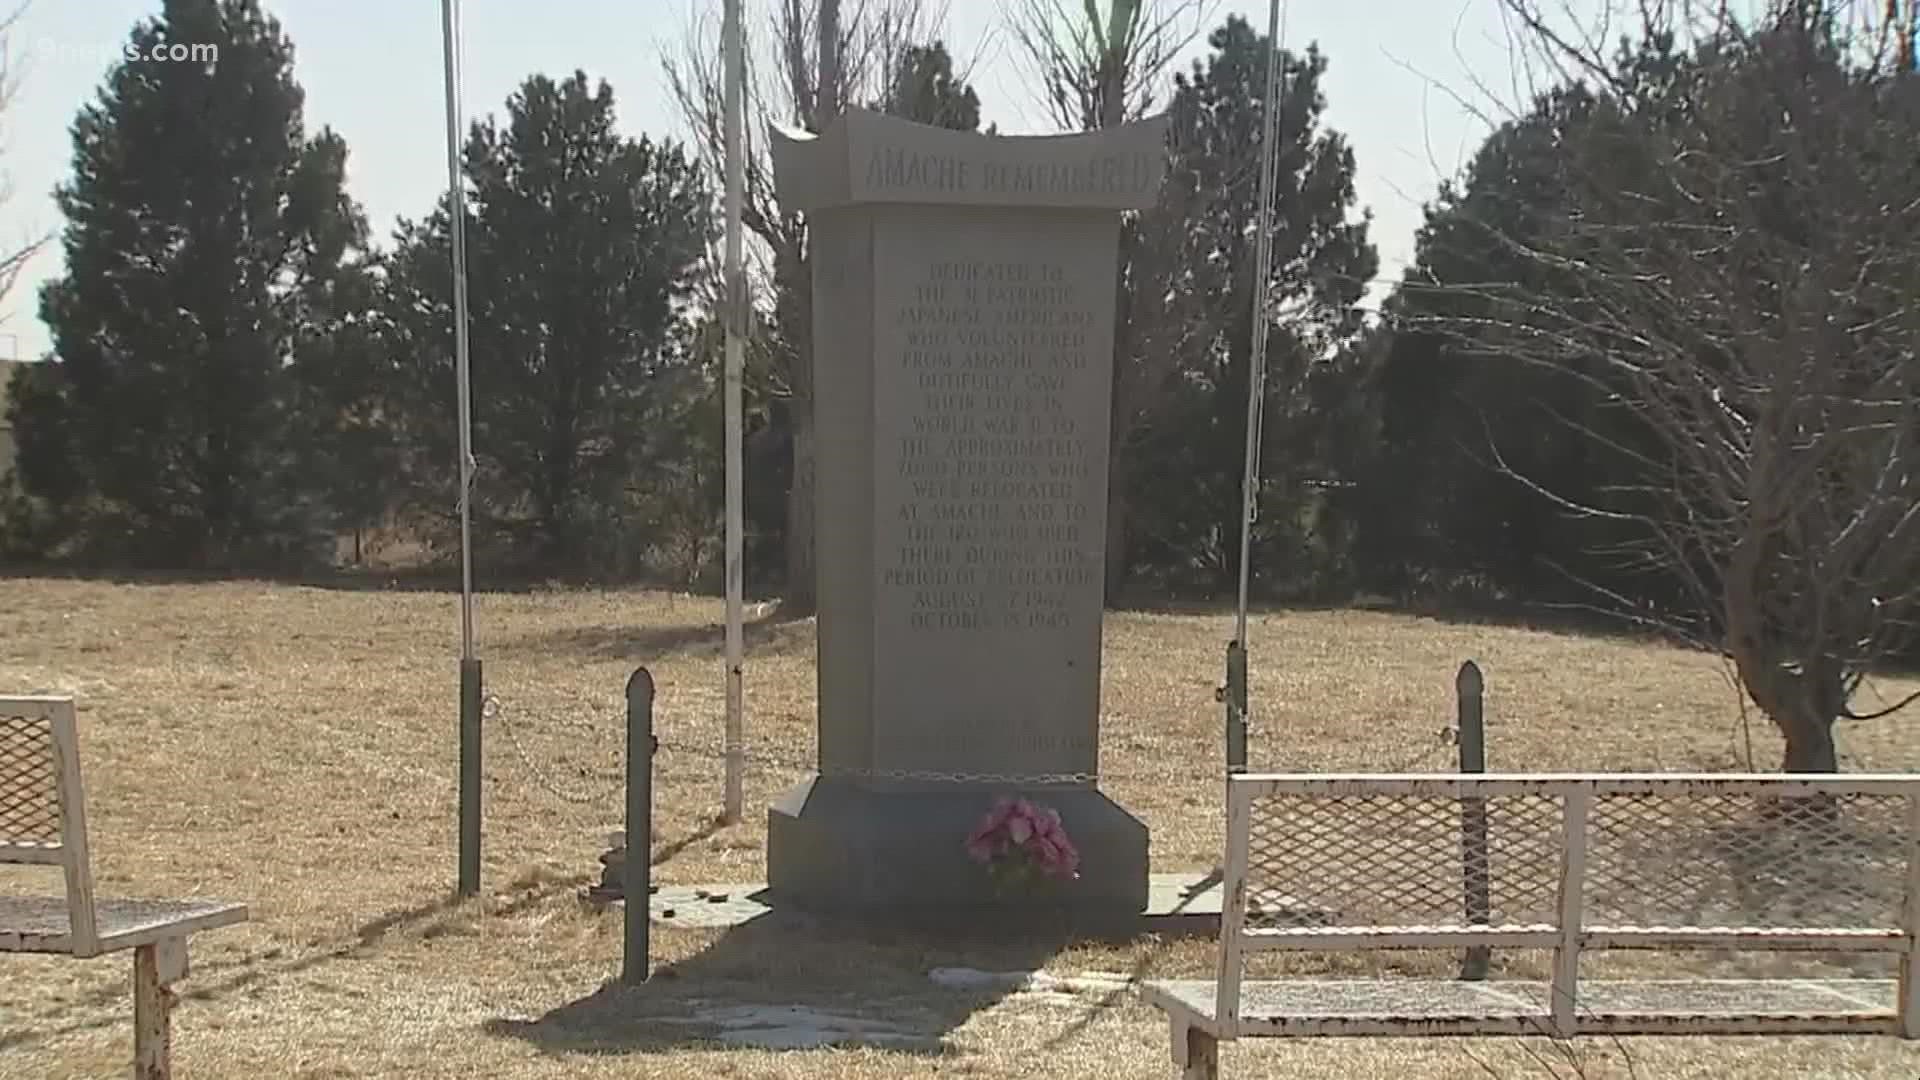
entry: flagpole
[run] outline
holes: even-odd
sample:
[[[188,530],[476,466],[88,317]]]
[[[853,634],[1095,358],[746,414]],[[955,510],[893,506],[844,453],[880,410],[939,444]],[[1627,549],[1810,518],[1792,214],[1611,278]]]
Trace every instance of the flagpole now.
[[[461,562],[460,754],[459,783],[459,896],[473,896],[479,892],[481,829],[481,738],[482,682],[481,663],[475,654],[472,609],[472,556],[470,504],[474,463],[471,446],[471,412],[465,231],[465,204],[460,151],[461,116],[457,0],[442,0],[448,188],[449,197],[459,465],[459,503]]]
[[[1282,105],[1284,56],[1281,51],[1281,0],[1270,0],[1268,44],[1271,51],[1263,100],[1263,132],[1259,147],[1261,160],[1256,217],[1257,227],[1250,300],[1252,308],[1245,452],[1241,507],[1238,584],[1234,641],[1229,645],[1227,665],[1227,771],[1245,772],[1249,702],[1247,640],[1252,531],[1257,512],[1260,450],[1266,376],[1266,351],[1271,311],[1267,285],[1272,261],[1273,200],[1277,178],[1279,121]]]
[[[742,266],[742,206],[744,190],[744,160],[742,146],[743,49],[742,0],[725,0],[723,23],[723,72],[725,87],[725,307],[724,411],[725,469],[725,745],[726,751],[723,823],[734,824],[742,820],[744,758],[743,735],[743,535],[742,368],[748,303]]]

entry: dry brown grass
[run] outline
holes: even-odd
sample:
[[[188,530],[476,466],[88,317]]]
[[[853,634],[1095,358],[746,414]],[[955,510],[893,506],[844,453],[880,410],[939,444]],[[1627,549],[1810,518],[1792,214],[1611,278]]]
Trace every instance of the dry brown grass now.
[[[487,746],[485,902],[448,905],[454,873],[456,598],[440,593],[328,590],[256,584],[143,585],[9,579],[1,583],[0,689],[78,695],[101,890],[242,897],[255,911],[251,925],[201,937],[175,1033],[183,1077],[630,1077],[1168,1077],[1163,1021],[1131,999],[1048,1004],[931,989],[924,972],[937,964],[1200,975],[1212,962],[1209,942],[1143,940],[1120,945],[863,936],[761,924],[728,933],[657,929],[656,958],[674,968],[641,992],[595,994],[618,969],[618,918],[575,901],[618,811],[621,686],[638,662],[656,673],[662,738],[678,746],[718,746],[722,695],[717,601],[647,592],[484,595],[477,611],[489,686],[503,701]],[[1264,615],[1253,629],[1256,766],[1308,770],[1441,767],[1455,666],[1471,655],[1487,670],[1491,765],[1511,769],[1730,769],[1743,763],[1737,702],[1714,660],[1647,644],[1355,612]],[[1220,841],[1217,684],[1229,617],[1124,613],[1107,620],[1104,785],[1152,826],[1158,869],[1207,868]],[[0,1078],[122,1076],[131,1038],[124,955],[83,963],[4,956],[0,970]],[[749,772],[747,824],[716,831],[720,767],[699,753],[664,754],[657,784],[659,878],[682,883],[759,880],[766,801],[800,774],[768,765]],[[1225,1065],[1237,1077],[1487,1076],[1545,1076],[1554,1050],[1510,1041],[1352,1041],[1232,1046]],[[858,1049],[775,1052],[715,1048],[694,1029],[647,1019],[688,1015],[694,1001],[801,1003],[914,1021],[943,1038],[938,1054]],[[1909,1076],[1920,1072],[1920,1055],[1881,1039],[1644,1040],[1626,1043],[1639,1076]],[[749,634],[749,740],[771,760],[811,756],[812,625],[768,623]],[[1896,717],[1848,731],[1849,767],[1910,770],[1920,749]],[[1588,1075],[1625,1075],[1620,1046],[1579,1046]],[[1758,765],[1772,767],[1779,748],[1757,719],[1752,734]]]

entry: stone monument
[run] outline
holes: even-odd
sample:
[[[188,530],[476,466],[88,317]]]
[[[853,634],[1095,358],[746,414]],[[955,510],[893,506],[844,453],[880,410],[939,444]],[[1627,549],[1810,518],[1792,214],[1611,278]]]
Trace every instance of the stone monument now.
[[[1153,204],[1167,164],[1165,117],[1082,135],[1010,138],[947,130],[853,109],[818,136],[774,131],[772,153],[781,205],[807,214],[812,258],[818,596],[819,774],[781,796],[769,811],[769,887],[804,906],[835,909],[941,907],[995,902],[988,876],[962,852],[966,834],[1001,794],[1021,794],[1055,808],[1082,856],[1080,876],[1051,894],[1063,906],[1140,912],[1148,899],[1148,830],[1097,789],[1104,551],[1120,212]]]

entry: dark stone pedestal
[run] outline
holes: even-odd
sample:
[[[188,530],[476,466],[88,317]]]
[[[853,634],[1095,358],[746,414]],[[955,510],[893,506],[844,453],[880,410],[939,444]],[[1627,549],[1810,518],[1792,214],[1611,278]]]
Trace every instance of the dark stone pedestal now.
[[[1076,912],[1136,915],[1148,906],[1148,828],[1095,788],[1051,788],[1027,791],[973,790],[908,791],[874,790],[847,781],[814,777],[785,792],[769,809],[768,884],[775,898],[824,912],[895,912],[989,908],[1004,905],[1057,907]],[[968,858],[962,844],[1000,794],[1017,794],[1059,811],[1065,829],[1081,855],[1080,879],[1051,886],[1037,897],[996,898],[986,870]]]

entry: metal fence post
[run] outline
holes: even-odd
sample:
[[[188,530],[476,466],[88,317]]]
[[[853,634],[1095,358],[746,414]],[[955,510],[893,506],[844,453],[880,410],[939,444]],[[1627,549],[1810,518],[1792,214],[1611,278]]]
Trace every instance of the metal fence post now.
[[[1907,937],[1898,961],[1895,1032],[1903,1039],[1920,1039],[1920,957],[1915,954],[1916,943],[1920,941],[1920,788],[1909,785],[1906,790],[1906,867],[1902,925]]]
[[[1247,714],[1248,710],[1247,655],[1244,645],[1238,641],[1229,642],[1227,649],[1225,699],[1225,751],[1227,771],[1231,773],[1245,773],[1247,764]]]
[[[640,985],[649,979],[651,800],[651,769],[657,742],[653,732],[652,711],[655,683],[646,668],[637,668],[627,682],[626,783],[626,848],[623,866],[624,920],[622,982],[629,985]]]
[[[480,889],[481,867],[481,832],[483,678],[481,660],[467,657],[460,662],[460,694],[458,876],[457,896],[464,898],[476,896]]]
[[[1558,929],[1560,940],[1554,954],[1550,1007],[1549,1034],[1560,1039],[1571,1038],[1579,1032],[1577,1023],[1579,951],[1584,916],[1583,901],[1588,821],[1592,799],[1592,784],[1590,780],[1563,787],[1563,862],[1559,893]]]
[[[1471,797],[1461,800],[1462,856],[1466,921],[1469,926],[1486,926],[1490,920],[1490,877],[1487,811],[1484,798]],[[1461,666],[1456,679],[1459,770],[1462,774],[1482,774],[1486,771],[1483,703],[1484,681],[1478,666],[1470,659]],[[1460,976],[1464,980],[1485,980],[1490,966],[1490,946],[1474,945],[1467,947]]]
[[[1247,725],[1246,720],[1248,705],[1247,670],[1247,654],[1242,641],[1234,640],[1227,645],[1225,683],[1216,689],[1216,700],[1224,702],[1224,752],[1227,777],[1245,773],[1247,766]],[[1232,802],[1230,781],[1223,787],[1227,807]]]

